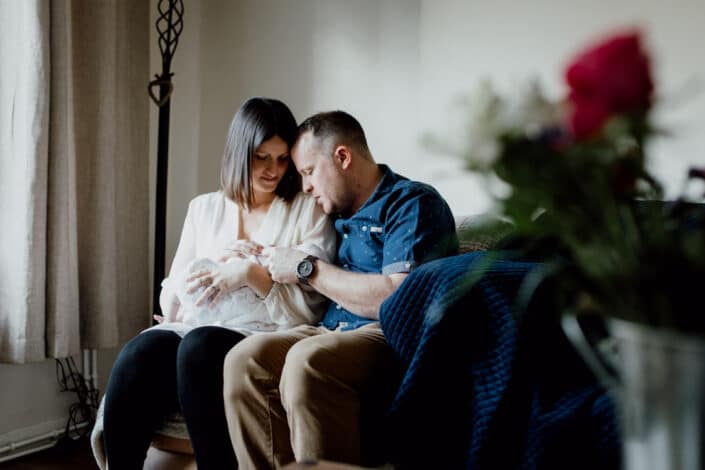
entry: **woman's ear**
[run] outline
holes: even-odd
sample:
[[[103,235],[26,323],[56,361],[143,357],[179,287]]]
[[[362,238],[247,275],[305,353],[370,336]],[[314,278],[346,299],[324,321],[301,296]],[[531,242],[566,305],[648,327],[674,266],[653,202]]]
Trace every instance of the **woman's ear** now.
[[[344,171],[351,165],[352,161],[352,154],[347,146],[343,145],[339,145],[335,150],[334,155],[335,160],[340,166]]]

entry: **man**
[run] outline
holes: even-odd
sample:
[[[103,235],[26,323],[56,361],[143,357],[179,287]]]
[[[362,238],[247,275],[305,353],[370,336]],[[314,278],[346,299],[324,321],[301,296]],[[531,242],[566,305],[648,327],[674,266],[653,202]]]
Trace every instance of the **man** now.
[[[241,469],[258,469],[279,467],[294,460],[326,459],[358,464],[362,462],[361,416],[382,408],[385,395],[382,388],[396,372],[396,357],[386,343],[378,321],[380,306],[416,266],[429,260],[454,254],[457,250],[454,220],[447,204],[433,188],[397,175],[384,165],[376,164],[368,148],[363,129],[354,117],[341,111],[313,115],[300,125],[298,138],[292,150],[292,159],[302,177],[304,191],[311,194],[326,213],[338,215],[335,226],[340,238],[338,265],[329,264],[291,248],[273,248],[265,250],[273,280],[280,283],[300,283],[321,293],[333,301],[319,326],[304,325],[287,331],[251,336],[232,349],[226,357],[224,391],[229,430]]]

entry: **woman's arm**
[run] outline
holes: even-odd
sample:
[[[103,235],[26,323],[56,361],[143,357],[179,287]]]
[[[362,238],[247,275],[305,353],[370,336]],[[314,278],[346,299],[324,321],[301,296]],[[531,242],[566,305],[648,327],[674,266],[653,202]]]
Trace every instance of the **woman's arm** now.
[[[237,240],[230,246],[225,249],[224,255],[219,258],[218,262],[242,262],[249,261],[248,270],[245,276],[244,284],[252,289],[258,296],[263,298],[267,296],[272,286],[271,276],[265,267],[256,262],[252,262],[252,258],[260,255],[263,246],[251,240]]]
[[[161,283],[162,289],[160,293],[159,303],[166,322],[180,321],[178,313],[180,306],[177,294],[177,282],[173,282],[187,267],[190,262],[196,257],[196,233],[195,208],[194,199],[190,202],[184,222],[179,242],[168,276]]]
[[[256,263],[250,262],[246,283],[259,297],[263,298],[267,297],[272,287],[273,282],[267,268]]]

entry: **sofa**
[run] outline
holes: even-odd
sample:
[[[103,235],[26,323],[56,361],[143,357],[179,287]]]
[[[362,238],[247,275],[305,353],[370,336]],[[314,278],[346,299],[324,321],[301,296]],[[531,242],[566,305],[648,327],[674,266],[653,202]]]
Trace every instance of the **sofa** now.
[[[155,434],[145,464],[145,469],[159,470],[174,469],[196,469],[195,461],[185,424],[180,414],[176,413],[169,417],[162,427]],[[458,236],[460,253],[469,253],[491,249],[507,235],[511,232],[511,225],[503,220],[484,214],[456,218],[456,228]],[[95,438],[93,444],[96,457],[98,460],[101,450],[95,448],[101,444]],[[102,419],[102,414],[99,410],[99,419]]]

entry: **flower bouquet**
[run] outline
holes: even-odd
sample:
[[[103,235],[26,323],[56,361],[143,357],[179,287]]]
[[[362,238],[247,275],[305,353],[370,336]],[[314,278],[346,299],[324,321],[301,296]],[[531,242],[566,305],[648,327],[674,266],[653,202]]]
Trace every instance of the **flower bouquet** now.
[[[471,118],[467,143],[460,153],[469,169],[503,181],[509,190],[498,196],[500,211],[515,223],[518,234],[532,246],[551,246],[548,264],[557,272],[559,301],[566,307],[590,308],[608,315],[649,325],[705,334],[705,317],[698,307],[701,286],[705,285],[705,209],[682,198],[663,203],[661,183],[647,170],[647,146],[649,138],[658,132],[650,123],[649,114],[654,100],[649,58],[636,31],[612,37],[579,53],[564,72],[569,92],[560,102],[548,99],[537,84],[532,84],[515,102],[500,97],[485,83],[470,108]],[[691,181],[705,178],[705,169],[693,168],[688,176]]]

